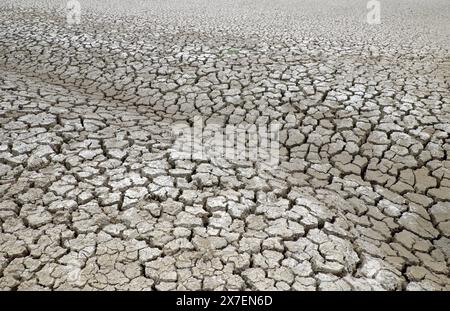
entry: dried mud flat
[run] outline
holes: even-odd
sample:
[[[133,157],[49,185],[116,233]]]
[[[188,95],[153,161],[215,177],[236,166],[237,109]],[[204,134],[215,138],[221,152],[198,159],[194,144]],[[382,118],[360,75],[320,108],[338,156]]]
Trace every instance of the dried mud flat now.
[[[365,1],[246,1],[82,1],[82,19],[80,25],[68,25],[60,1],[7,1],[0,3],[0,290],[445,290],[449,290],[450,234],[450,73],[449,36],[450,4],[447,0],[382,2],[381,25],[366,25]],[[214,123],[222,126],[281,123],[279,164],[269,170],[252,161],[199,161],[174,159],[170,150],[173,140],[169,127],[175,122],[191,122],[195,116],[201,116],[205,125]]]

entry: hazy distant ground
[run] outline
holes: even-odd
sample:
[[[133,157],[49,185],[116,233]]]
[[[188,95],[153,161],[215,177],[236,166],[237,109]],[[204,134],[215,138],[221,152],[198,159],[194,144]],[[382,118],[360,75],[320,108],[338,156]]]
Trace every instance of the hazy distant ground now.
[[[450,66],[449,43],[450,1],[381,1],[381,25],[367,25],[366,1],[283,0],[279,1],[81,1],[82,16],[80,25],[67,25],[64,1],[0,1],[0,290],[176,290],[450,290]],[[174,143],[173,124],[196,125],[194,117],[200,117],[205,127],[212,124],[222,132],[226,126],[264,127],[279,123],[279,146],[274,165],[264,167],[259,161],[229,157],[178,159]],[[204,132],[200,147],[211,147],[210,134]],[[232,148],[240,157],[246,153],[237,142]]]
[[[354,41],[382,41],[386,44],[417,42],[440,43],[449,46],[450,42],[450,2],[445,0],[413,0],[381,1],[381,25],[375,26],[366,24],[367,1],[361,0],[282,0],[278,1],[264,0],[226,0],[222,1],[186,0],[121,0],[99,1],[80,0],[83,13],[94,11],[98,14],[107,16],[111,14],[144,16],[162,24],[174,27],[186,27],[200,31],[222,31],[241,36],[256,32],[263,36],[265,33],[303,36],[307,35]],[[58,8],[58,13],[62,12],[66,2],[58,0],[35,1],[25,0],[12,1],[6,0],[1,5],[14,5],[26,7],[49,8]]]

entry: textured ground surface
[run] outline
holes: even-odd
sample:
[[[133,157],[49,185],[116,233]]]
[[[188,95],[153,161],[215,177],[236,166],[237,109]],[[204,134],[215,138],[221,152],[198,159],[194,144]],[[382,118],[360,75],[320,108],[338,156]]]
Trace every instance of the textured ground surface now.
[[[0,290],[50,289],[153,289],[162,290],[237,289],[324,290],[328,289],[449,290],[450,236],[450,108],[449,1],[382,1],[382,25],[366,25],[366,1],[259,1],[82,1],[82,24],[68,27],[58,1],[0,1]],[[249,161],[202,162],[173,160],[169,151],[173,137],[168,129],[175,120],[192,121],[193,116],[202,116],[205,123],[232,124],[267,124],[276,121],[282,124],[279,166],[268,171]]]

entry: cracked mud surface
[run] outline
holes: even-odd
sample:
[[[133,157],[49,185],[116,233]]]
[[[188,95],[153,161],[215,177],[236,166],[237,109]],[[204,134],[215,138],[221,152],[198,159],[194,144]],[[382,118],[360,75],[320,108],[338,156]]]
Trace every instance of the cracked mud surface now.
[[[257,290],[450,290],[449,268],[450,258],[450,66],[448,21],[450,9],[448,1],[401,1],[386,5],[381,26],[365,26],[365,1],[343,1],[343,8],[322,0],[316,5],[286,0],[274,4],[264,1],[150,1],[143,4],[138,1],[82,1],[82,24],[69,26],[57,1],[3,1],[0,5],[0,290],[182,290],[244,289]],[[176,121],[190,122],[194,116],[202,116],[205,124],[260,124],[281,123],[279,165],[269,170],[251,161],[226,161],[222,163],[173,159],[169,150],[174,140],[169,127]]]

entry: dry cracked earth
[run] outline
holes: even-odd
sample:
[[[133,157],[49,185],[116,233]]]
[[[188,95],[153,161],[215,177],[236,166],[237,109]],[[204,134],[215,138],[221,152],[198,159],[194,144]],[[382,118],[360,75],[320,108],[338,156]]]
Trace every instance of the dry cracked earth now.
[[[0,290],[450,290],[450,109],[449,0],[381,1],[381,25],[366,24],[366,2],[357,0],[205,1],[81,1],[82,17],[80,25],[68,25],[62,1],[0,1]],[[268,170],[254,161],[229,161],[219,162],[175,159],[169,151],[174,139],[169,127],[176,122],[188,122],[200,115],[206,124],[263,125],[281,123],[279,164]]]

